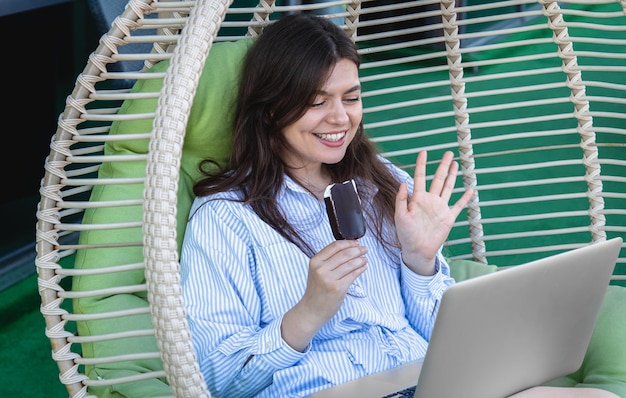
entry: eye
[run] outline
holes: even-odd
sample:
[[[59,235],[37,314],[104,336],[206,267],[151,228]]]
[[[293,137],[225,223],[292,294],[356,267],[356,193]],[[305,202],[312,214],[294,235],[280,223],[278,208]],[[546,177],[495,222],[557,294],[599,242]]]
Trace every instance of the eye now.
[[[315,108],[323,106],[326,102],[325,100],[318,100],[316,99],[311,105],[312,108]]]
[[[351,103],[355,103],[360,101],[361,99],[361,97],[359,96],[350,96],[352,97],[348,97],[344,98],[344,102]]]

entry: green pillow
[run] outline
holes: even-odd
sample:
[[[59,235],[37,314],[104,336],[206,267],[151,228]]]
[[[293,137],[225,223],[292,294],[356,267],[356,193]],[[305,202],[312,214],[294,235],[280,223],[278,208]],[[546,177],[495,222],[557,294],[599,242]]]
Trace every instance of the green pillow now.
[[[451,276],[458,282],[468,279],[487,274],[492,273],[498,270],[497,265],[489,265],[469,260],[456,260],[446,259],[450,267]]]
[[[180,172],[177,214],[177,241],[180,246],[193,196],[192,187],[200,176],[198,163],[209,156],[222,164],[227,161],[231,151],[233,113],[242,61],[253,39],[246,39],[235,42],[214,43],[201,75],[188,120]],[[126,228],[101,231],[83,231],[80,235],[81,244],[119,243],[119,247],[83,249],[77,252],[75,268],[91,269],[143,262],[142,235],[141,223],[143,210],[141,205],[129,205],[124,207],[89,209],[85,212],[83,224],[96,224],[118,222],[136,223]],[[145,281],[143,268],[121,272],[75,277],[72,282],[74,291],[88,291],[113,287],[129,286],[129,292],[74,300],[74,312],[78,314],[92,314],[122,309],[145,308],[149,305],[143,285]],[[83,356],[87,358],[145,352],[159,352],[154,335],[143,336],[93,343],[82,343]],[[110,131],[111,135],[151,132],[157,98],[125,100],[119,114],[148,114],[144,119],[113,122]],[[154,328],[148,313],[111,320],[84,320],[76,323],[81,335],[97,335]],[[87,366],[85,372],[92,379],[118,377],[163,370],[162,362],[158,357],[136,361]],[[155,379],[117,385],[112,388],[91,388],[91,392],[99,396],[126,397],[141,396],[145,397],[171,394],[164,378],[160,381]],[[90,201],[139,200],[143,198],[144,184],[107,184],[94,187]],[[99,171],[99,178],[123,178],[130,177],[145,178],[146,161],[104,162]],[[104,149],[107,154],[127,155],[148,153],[149,141],[145,139],[107,143]],[[138,80],[132,92],[158,93],[162,86],[162,79]],[[155,65],[149,72],[165,72],[169,66],[169,60]]]

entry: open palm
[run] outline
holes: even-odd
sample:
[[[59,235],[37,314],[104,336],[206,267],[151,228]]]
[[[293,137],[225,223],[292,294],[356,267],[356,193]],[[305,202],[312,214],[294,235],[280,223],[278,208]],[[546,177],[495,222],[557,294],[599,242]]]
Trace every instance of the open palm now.
[[[453,205],[449,205],[450,198],[454,187],[458,169],[458,163],[453,160],[453,152],[447,151],[443,156],[428,190],[426,188],[426,168],[427,154],[425,150],[418,154],[414,178],[414,191],[410,198],[406,185],[402,183],[396,198],[395,223],[398,236],[402,249],[402,256],[404,263],[415,272],[426,275],[434,273],[434,260],[437,252],[448,236],[455,220],[471,198],[473,193],[471,189],[466,190],[462,197]]]

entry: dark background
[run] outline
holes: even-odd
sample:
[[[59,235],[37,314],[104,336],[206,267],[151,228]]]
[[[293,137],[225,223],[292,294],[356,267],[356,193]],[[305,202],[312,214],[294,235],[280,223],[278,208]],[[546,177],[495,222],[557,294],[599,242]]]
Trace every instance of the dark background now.
[[[50,141],[56,130],[57,120],[65,105],[65,99],[73,89],[76,78],[86,64],[89,55],[96,47],[102,31],[97,26],[88,6],[89,0],[0,0],[0,34],[2,38],[0,70],[4,81],[3,100],[0,109],[3,154],[0,158],[2,181],[0,192],[0,214],[3,225],[0,242],[0,291],[3,295],[0,301],[0,312],[3,316],[0,325],[0,361],[4,378],[0,382],[1,396],[48,397],[67,397],[67,391],[59,381],[59,369],[50,356],[51,346],[44,332],[45,324],[39,309],[40,303],[34,265],[35,223],[40,181],[44,173],[44,161],[49,152]]]
[[[85,65],[89,54],[96,48],[100,34],[92,21],[86,0],[65,1],[61,0],[5,2],[0,6],[0,34],[3,38],[1,72],[5,82],[4,99],[0,108],[0,115],[2,120],[3,154],[0,158],[0,169],[3,173],[0,201],[0,212],[3,228],[0,243],[0,279],[5,281],[10,278],[3,273],[7,267],[16,266],[15,257],[32,256],[35,237],[36,207],[39,200],[39,185],[43,173],[44,161],[49,151],[50,140],[56,130],[57,119],[64,107],[65,99],[72,91],[76,77]]]

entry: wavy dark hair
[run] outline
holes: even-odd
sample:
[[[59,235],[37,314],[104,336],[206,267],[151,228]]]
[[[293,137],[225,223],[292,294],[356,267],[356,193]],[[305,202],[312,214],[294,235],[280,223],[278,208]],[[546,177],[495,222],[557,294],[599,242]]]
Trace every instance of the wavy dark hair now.
[[[347,59],[360,66],[360,58],[355,43],[339,26],[322,17],[299,13],[285,16],[267,27],[248,51],[243,67],[234,120],[233,150],[226,168],[217,168],[211,158],[200,163],[204,176],[194,187],[195,196],[204,196],[236,188],[242,191],[242,202],[250,205],[260,218],[309,256],[314,254],[313,250],[284,216],[275,199],[284,181],[284,174],[290,175],[281,155],[288,149],[281,131],[302,117],[309,108],[319,90],[325,84],[338,60]],[[369,181],[378,188],[368,215],[375,233],[384,246],[398,247],[396,236],[390,242],[383,239],[384,225],[393,225],[395,198],[399,183],[378,156],[378,150],[365,134],[361,123],[342,160],[335,164],[324,164],[334,183],[357,177]]]

